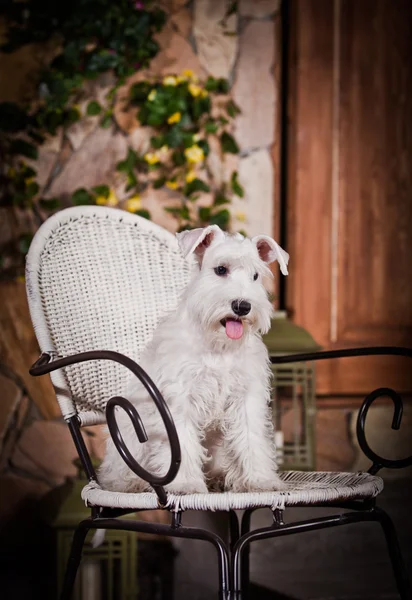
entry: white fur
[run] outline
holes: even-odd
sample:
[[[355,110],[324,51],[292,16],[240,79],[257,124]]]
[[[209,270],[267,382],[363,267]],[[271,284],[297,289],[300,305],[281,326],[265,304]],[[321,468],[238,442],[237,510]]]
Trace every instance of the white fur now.
[[[156,384],[168,404],[176,426],[181,446],[182,462],[176,478],[165,488],[175,493],[194,493],[217,489],[236,491],[258,491],[280,489],[282,485],[276,473],[275,450],[271,415],[268,354],[260,334],[269,330],[272,307],[262,282],[262,277],[271,273],[266,264],[278,259],[283,273],[287,274],[288,255],[268,236],[259,236],[251,240],[240,235],[226,235],[216,225],[178,234],[179,245],[184,256],[193,254],[196,259],[192,278],[175,311],[162,320],[155,331],[140,363]],[[132,381],[127,398],[136,405],[148,435],[149,441],[140,445],[130,421],[122,411],[118,411],[117,418],[125,442],[139,463],[154,474],[164,474],[170,463],[170,450],[165,430],[154,404],[138,381]],[[108,490],[134,492],[148,490],[150,486],[127,467],[109,437],[106,455],[99,472],[99,482]],[[252,306],[250,313],[242,319],[244,327],[243,335],[239,340],[229,339],[220,320],[233,315],[232,300],[247,300]],[[218,276],[214,270],[218,266],[228,267],[228,275]]]

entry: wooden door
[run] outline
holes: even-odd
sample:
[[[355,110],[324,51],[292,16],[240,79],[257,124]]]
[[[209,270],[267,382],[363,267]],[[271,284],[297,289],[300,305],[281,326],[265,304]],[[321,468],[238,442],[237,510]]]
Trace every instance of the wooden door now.
[[[408,0],[289,0],[289,83],[287,177],[287,248],[291,255],[290,274],[287,285],[286,302],[295,322],[305,327],[325,349],[374,345],[412,345],[412,3]],[[318,389],[321,394],[347,396],[364,394],[379,386],[392,386],[400,391],[412,391],[412,361],[395,357],[373,357],[332,361],[319,365]]]

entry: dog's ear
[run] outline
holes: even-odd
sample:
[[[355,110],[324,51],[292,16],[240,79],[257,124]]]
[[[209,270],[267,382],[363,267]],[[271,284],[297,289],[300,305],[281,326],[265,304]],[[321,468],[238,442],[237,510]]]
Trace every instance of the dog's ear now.
[[[278,245],[277,242],[268,236],[264,235],[260,235],[252,238],[251,242],[256,245],[261,260],[269,264],[276,260],[279,262],[280,269],[283,275],[288,275],[287,265],[289,260],[289,254]]]
[[[193,253],[200,263],[201,263],[204,254],[213,242],[224,239],[224,232],[216,225],[212,225],[207,227],[184,231],[176,234],[179,246],[184,257],[186,257]]]

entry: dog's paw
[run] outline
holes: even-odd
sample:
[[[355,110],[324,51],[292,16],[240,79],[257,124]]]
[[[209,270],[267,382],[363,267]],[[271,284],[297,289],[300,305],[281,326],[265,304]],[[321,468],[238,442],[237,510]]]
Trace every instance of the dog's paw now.
[[[175,494],[183,494],[183,495],[199,493],[208,493],[208,489],[206,483],[200,479],[195,481],[179,481],[173,482],[165,487],[166,491]]]
[[[234,485],[231,491],[236,492],[246,492],[250,493],[257,492],[271,492],[282,491],[285,489],[285,485],[277,476],[274,479],[250,481],[244,481],[240,482]]]

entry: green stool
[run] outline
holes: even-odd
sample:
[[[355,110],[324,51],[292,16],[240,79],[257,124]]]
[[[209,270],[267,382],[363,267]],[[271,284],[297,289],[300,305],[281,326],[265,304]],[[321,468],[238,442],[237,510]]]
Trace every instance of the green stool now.
[[[78,574],[73,598],[77,600],[99,600],[103,597],[102,592],[102,584],[104,588],[104,596],[111,600],[136,600],[138,592],[137,571],[137,537],[136,532],[108,530],[102,545],[97,548],[93,548],[90,543],[94,532],[90,532],[84,545],[82,562]],[[64,499],[60,506],[57,516],[51,524],[57,531],[57,585],[59,594],[62,587],[66,567],[70,551],[74,531],[80,521],[90,516],[90,510],[85,505],[81,498],[81,490],[87,484],[87,480],[82,478],[82,473],[80,468],[78,478],[73,481],[68,481],[60,491]],[[104,571],[106,580],[101,577]],[[127,519],[133,518],[130,514]]]
[[[316,409],[316,379],[315,366],[313,362],[298,362],[300,363],[272,364],[272,404],[278,464],[281,470],[304,470],[311,471],[316,469],[315,427]],[[271,329],[263,338],[270,356],[275,356],[317,351],[322,349],[308,332],[288,319],[285,311],[278,311],[272,320]],[[288,427],[285,435],[284,418],[288,412]]]

